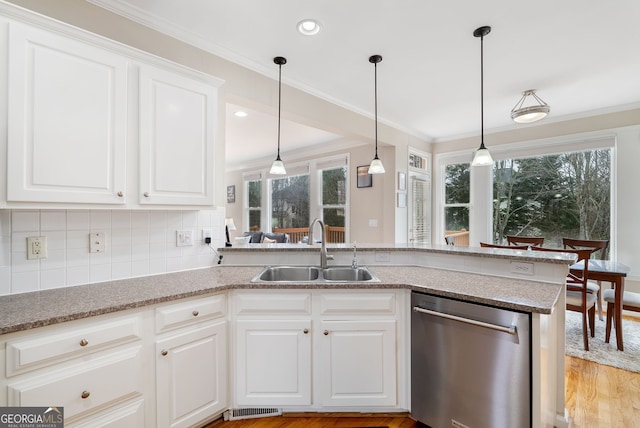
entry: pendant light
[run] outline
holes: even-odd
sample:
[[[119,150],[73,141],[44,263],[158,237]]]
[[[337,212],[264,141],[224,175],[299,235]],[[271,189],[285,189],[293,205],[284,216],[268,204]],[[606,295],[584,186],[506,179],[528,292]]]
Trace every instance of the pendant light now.
[[[493,164],[493,160],[489,151],[484,144],[484,107],[483,70],[483,38],[491,32],[491,26],[484,26],[476,29],[473,33],[474,37],[480,37],[481,41],[481,143],[479,148],[475,153],[471,166],[485,166]]]
[[[514,122],[519,123],[531,123],[542,119],[547,116],[550,111],[550,107],[541,99],[535,94],[536,90],[534,89],[523,91],[521,98],[511,111],[511,117]],[[524,104],[529,96],[529,101],[534,101],[534,104],[525,107]]]
[[[283,57],[275,57],[273,61],[279,66],[279,75],[278,82],[279,80],[278,103],[278,120],[277,143],[277,156],[272,165],[270,170],[270,174],[277,175],[282,175],[286,174],[286,170],[283,162],[280,157],[280,136],[281,114],[281,71],[282,65],[286,64],[287,60]]]
[[[374,100],[375,108],[374,107],[375,114],[375,155],[370,165],[368,170],[368,174],[381,174],[386,173],[382,162],[378,156],[378,130],[377,107],[377,64],[382,61],[382,56],[378,55],[373,55],[368,58],[370,63],[374,64]]]

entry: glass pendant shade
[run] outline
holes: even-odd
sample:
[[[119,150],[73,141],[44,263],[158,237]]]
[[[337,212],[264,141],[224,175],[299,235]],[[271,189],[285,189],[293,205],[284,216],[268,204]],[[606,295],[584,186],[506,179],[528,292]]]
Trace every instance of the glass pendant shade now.
[[[493,159],[488,149],[481,144],[480,148],[476,151],[472,162],[472,166],[485,166],[493,164]]]
[[[278,157],[274,162],[273,162],[270,170],[270,174],[277,175],[282,175],[286,174],[286,170],[283,161],[281,160],[279,156]]]
[[[381,160],[376,156],[372,161],[370,165],[368,170],[368,174],[381,174],[385,173],[385,169]]]

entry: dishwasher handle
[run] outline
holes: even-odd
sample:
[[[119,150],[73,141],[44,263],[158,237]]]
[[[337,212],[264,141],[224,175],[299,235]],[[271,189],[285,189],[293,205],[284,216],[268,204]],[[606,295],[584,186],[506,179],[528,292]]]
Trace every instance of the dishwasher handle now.
[[[458,316],[431,310],[422,308],[418,306],[413,307],[414,312],[418,312],[465,323],[490,329],[506,333],[513,335],[517,334],[517,329],[515,325],[507,326],[498,325]]]

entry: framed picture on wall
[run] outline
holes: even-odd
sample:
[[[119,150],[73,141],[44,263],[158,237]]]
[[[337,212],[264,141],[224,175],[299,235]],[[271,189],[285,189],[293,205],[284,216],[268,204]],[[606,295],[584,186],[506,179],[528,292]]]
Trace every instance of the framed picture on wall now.
[[[372,187],[372,175],[368,173],[369,165],[357,166],[357,187],[360,188]]]
[[[229,185],[231,186],[227,186],[227,203],[235,203],[235,185]]]

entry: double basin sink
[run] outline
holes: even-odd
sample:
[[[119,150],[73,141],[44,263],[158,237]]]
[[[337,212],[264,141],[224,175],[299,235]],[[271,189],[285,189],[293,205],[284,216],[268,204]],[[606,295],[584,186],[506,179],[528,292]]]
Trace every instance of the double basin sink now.
[[[349,282],[363,283],[370,282],[379,282],[379,279],[374,275],[365,267],[360,267],[354,268],[350,266],[331,266],[326,268],[322,268],[318,266],[267,266],[250,281],[255,283],[266,282]]]

